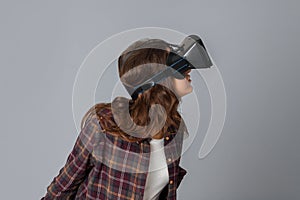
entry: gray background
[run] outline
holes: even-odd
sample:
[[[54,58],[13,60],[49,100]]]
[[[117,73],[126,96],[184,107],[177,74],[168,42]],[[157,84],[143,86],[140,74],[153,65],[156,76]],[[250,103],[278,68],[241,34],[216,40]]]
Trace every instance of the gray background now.
[[[300,126],[299,61],[300,35],[299,20],[300,16],[299,1],[258,0],[252,1],[239,1],[235,0],[221,1],[136,1],[35,1],[1,1],[0,9],[1,33],[0,41],[1,83],[1,132],[0,149],[1,166],[0,177],[1,199],[38,199],[44,195],[47,186],[63,165],[75,141],[77,134],[72,113],[72,89],[76,73],[85,56],[99,43],[114,34],[137,27],[154,26],[173,29],[185,33],[195,33],[201,35],[222,74],[227,94],[227,115],[222,135],[213,151],[203,160],[198,160],[198,154],[205,128],[199,129],[199,135],[184,155],[181,164],[188,172],[179,189],[178,199],[233,200],[300,199],[299,189],[300,185],[300,138],[299,134]],[[202,124],[206,124],[208,117],[204,117]]]

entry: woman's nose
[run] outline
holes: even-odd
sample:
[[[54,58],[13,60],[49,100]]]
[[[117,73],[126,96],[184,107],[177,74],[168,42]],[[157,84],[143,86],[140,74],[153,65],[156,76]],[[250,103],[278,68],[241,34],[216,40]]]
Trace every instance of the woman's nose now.
[[[185,72],[183,73],[187,74],[191,72],[191,69],[190,69]]]

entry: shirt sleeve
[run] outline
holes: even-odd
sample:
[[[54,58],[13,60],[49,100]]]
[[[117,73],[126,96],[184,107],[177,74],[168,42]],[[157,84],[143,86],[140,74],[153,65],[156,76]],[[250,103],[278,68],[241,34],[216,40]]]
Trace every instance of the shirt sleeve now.
[[[64,166],[60,169],[58,174],[53,180],[47,188],[46,195],[40,200],[61,200],[74,199],[76,195],[79,186],[87,176],[90,170],[93,166],[91,162],[92,151],[95,133],[97,133],[99,128],[96,117],[92,117],[85,125],[83,129],[81,130],[79,135],[76,140],[75,144],[72,150],[68,156],[67,160]]]

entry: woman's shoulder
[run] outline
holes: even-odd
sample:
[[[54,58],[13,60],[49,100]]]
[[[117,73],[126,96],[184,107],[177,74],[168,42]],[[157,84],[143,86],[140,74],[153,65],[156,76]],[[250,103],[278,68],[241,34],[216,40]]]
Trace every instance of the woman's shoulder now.
[[[106,108],[107,103],[100,103],[91,107],[85,115],[82,120],[80,138],[84,141],[89,141],[93,143],[94,143],[99,140],[103,140],[103,137],[108,135],[110,134],[106,131],[106,127],[109,126],[108,120],[111,116],[111,111],[107,106]]]
[[[89,108],[89,109],[85,114],[82,120],[82,123],[85,124],[85,123],[90,121],[94,121],[98,122],[103,120],[101,119],[108,119],[106,118],[112,114],[111,110],[110,103],[98,103]]]

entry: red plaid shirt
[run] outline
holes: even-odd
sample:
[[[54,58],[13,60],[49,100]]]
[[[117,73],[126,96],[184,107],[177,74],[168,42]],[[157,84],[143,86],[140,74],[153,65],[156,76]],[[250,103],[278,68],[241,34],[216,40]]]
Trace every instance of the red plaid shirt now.
[[[47,194],[40,200],[65,200],[69,199],[82,200],[93,200],[97,199],[104,200],[143,200],[143,197],[149,164],[150,152],[150,138],[146,138],[140,142],[129,142],[105,132],[101,127],[101,122],[96,116],[92,116],[87,122],[81,131],[71,152],[69,155],[65,164],[60,170],[58,174],[47,188]],[[183,138],[183,134],[179,132],[177,133],[169,133],[164,140],[164,149],[168,165],[169,179],[169,183],[165,186],[160,195],[159,199],[176,200],[176,192],[179,185],[187,171],[179,166],[181,155]],[[111,114],[111,111],[105,110],[105,114]]]

